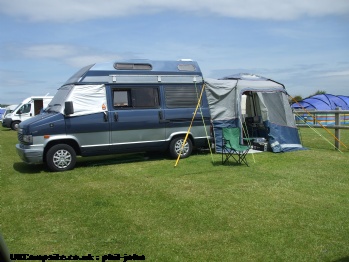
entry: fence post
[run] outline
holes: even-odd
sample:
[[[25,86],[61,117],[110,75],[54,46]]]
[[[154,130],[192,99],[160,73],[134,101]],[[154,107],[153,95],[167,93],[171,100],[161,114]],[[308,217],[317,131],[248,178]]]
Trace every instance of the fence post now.
[[[335,139],[335,146],[338,151],[340,148],[340,142],[339,144],[340,138],[340,130],[339,128],[335,128],[335,137],[338,139]],[[335,118],[335,125],[338,126],[340,125],[340,116],[339,112],[340,108],[338,107],[336,107]]]

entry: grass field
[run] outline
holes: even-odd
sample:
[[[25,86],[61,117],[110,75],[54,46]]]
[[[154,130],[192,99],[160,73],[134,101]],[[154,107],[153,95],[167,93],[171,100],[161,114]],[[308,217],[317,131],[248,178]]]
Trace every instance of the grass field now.
[[[31,166],[21,162],[15,151],[16,133],[5,129],[0,129],[0,191],[1,201],[0,230],[11,254],[25,253],[36,255],[55,254],[81,256],[85,255],[102,256],[108,254],[131,254],[144,255],[146,261],[349,261],[349,150],[343,147],[341,153],[333,149],[328,143],[309,129],[301,129],[303,144],[311,150],[277,154],[270,152],[248,155],[250,167],[232,165],[223,167],[220,163],[220,155],[214,155],[214,164],[209,153],[198,153],[179,162],[178,166],[174,167],[175,161],[162,155],[131,154],[79,159],[75,170],[61,173],[50,173],[43,165]],[[344,144],[349,145],[349,131],[340,132]],[[317,130],[333,143],[334,139],[321,130]]]

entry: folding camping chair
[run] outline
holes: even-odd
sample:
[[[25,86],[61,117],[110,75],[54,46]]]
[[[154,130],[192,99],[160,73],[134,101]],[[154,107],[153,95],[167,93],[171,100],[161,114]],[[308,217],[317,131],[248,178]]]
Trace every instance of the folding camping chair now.
[[[248,167],[247,159],[246,161],[246,156],[250,148],[249,146],[245,146],[240,144],[241,139],[241,135],[240,128],[236,127],[232,128],[223,128],[222,131],[222,164],[225,164],[229,159],[231,157],[239,164],[245,163]],[[225,155],[225,160],[224,158]]]

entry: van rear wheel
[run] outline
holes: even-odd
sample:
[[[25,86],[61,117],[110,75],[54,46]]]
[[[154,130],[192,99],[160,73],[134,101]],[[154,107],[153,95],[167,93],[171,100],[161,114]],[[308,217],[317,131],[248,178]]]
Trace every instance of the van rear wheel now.
[[[190,156],[193,147],[192,144],[191,140],[189,138],[187,139],[185,144],[183,148],[184,138],[185,137],[176,137],[171,141],[169,150],[170,152],[171,157],[176,158],[177,158],[180,153],[180,158],[185,158],[189,156]]]
[[[76,153],[74,149],[70,146],[65,144],[57,144],[49,149],[46,155],[46,163],[50,170],[56,172],[58,172],[70,170],[74,168],[75,167],[76,159]]]

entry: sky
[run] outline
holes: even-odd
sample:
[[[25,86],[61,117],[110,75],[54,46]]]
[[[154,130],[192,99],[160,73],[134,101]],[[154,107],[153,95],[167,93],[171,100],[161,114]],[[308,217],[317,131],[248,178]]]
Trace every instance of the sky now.
[[[190,58],[198,62],[205,78],[218,78],[237,73],[250,73],[272,79],[283,84],[291,96],[307,97],[318,91],[324,91],[329,94],[349,96],[349,0],[178,0],[174,1],[152,0],[0,0],[0,104],[17,104],[27,97],[35,95],[54,95],[59,87],[72,75],[81,68],[89,64],[126,59],[174,60]]]

